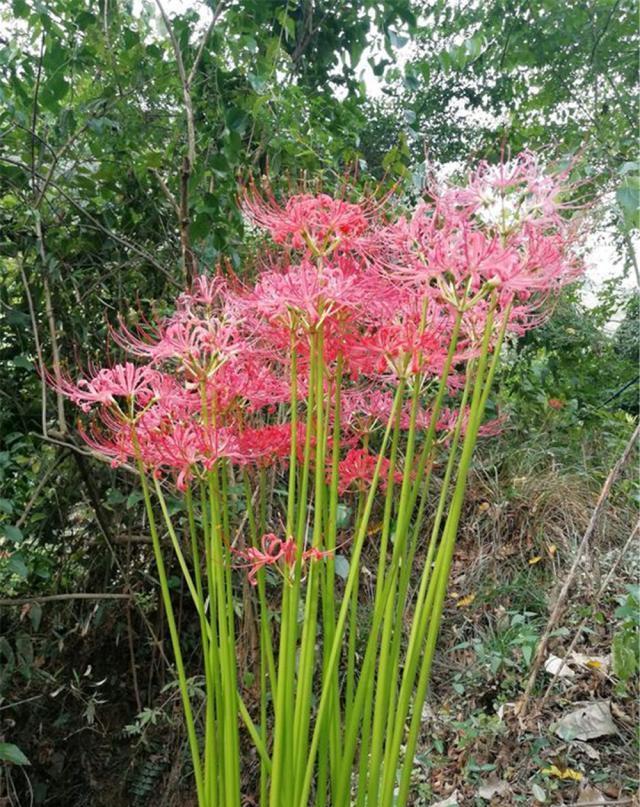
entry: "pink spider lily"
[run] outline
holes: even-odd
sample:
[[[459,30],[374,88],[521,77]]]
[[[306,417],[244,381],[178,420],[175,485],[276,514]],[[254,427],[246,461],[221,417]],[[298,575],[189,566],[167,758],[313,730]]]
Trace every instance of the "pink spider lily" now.
[[[339,475],[338,492],[342,494],[351,488],[362,491],[367,490],[372,481],[378,460],[377,456],[370,453],[364,448],[352,448],[347,453],[343,460],[339,463],[338,470]],[[389,460],[383,456],[380,467],[380,485],[382,489],[386,487],[390,465]],[[402,472],[398,470],[393,472],[395,482],[402,481]]]
[[[157,371],[145,366],[137,366],[129,362],[108,368],[100,369],[88,378],[81,378],[74,382],[70,377],[64,375],[59,383],[51,376],[49,380],[50,384],[80,407],[84,412],[88,412],[93,405],[114,405],[120,398],[132,402],[137,400],[144,405],[155,396],[154,386],[158,380]]]
[[[259,227],[268,230],[276,244],[290,247],[295,250],[308,251],[312,256],[327,255],[337,251],[352,250],[362,251],[371,249],[371,238],[366,236],[380,206],[374,203],[352,203],[323,193],[317,194],[303,193],[290,196],[284,204],[278,203],[270,189],[261,194],[253,185],[243,192],[242,209],[249,220]]]
[[[297,562],[298,552],[296,541],[291,537],[283,541],[271,532],[262,536],[260,541],[261,549],[254,547],[238,550],[234,550],[234,554],[247,562],[249,583],[253,586],[257,586],[257,575],[260,570],[266,567],[273,568],[281,574],[285,580],[289,579]],[[302,551],[299,556],[302,566],[309,562],[317,562],[333,554],[327,551],[322,551],[312,547]]]
[[[525,153],[498,166],[481,165],[463,186],[433,183],[425,200],[405,216],[396,215],[389,198],[358,201],[303,191],[279,202],[270,191],[245,190],[242,202],[248,223],[268,231],[274,243],[241,282],[228,270],[196,278],[170,315],[114,331],[115,342],[134,360],[52,383],[91,417],[80,431],[86,443],[113,463],[138,470],[184,709],[199,807],[241,807],[241,742],[252,740],[260,760],[260,807],[307,807],[330,798],[348,804],[355,775],[369,805],[405,807],[410,802],[413,764],[446,591],[475,445],[504,428],[504,416],[486,421],[486,410],[505,338],[517,337],[544,321],[554,296],[581,273],[576,227],[568,222],[567,176],[545,173],[534,155]],[[195,712],[164,559],[171,546],[200,621],[206,708]],[[242,590],[244,616],[258,613],[260,708],[244,703],[246,687],[238,673],[238,598]],[[382,514],[377,571],[366,578],[373,591],[370,619],[361,635],[358,615],[364,556],[369,569],[371,523]],[[184,497],[182,515],[173,516],[164,497],[167,488]],[[264,571],[271,568],[284,582],[279,592],[266,591]],[[232,571],[246,569],[250,586],[237,586]],[[282,537],[268,530],[282,522]],[[345,555],[336,556],[339,536]],[[248,532],[247,547],[236,542]]]

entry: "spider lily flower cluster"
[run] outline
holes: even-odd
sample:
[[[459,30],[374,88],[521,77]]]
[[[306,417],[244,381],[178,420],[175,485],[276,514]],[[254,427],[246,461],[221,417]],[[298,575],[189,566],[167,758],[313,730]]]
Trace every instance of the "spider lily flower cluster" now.
[[[242,197],[246,216],[275,242],[252,285],[203,275],[177,301],[174,315],[132,329],[121,326],[114,336],[132,360],[58,383],[59,389],[92,417],[82,432],[87,443],[117,465],[125,462],[138,468],[176,663],[199,807],[238,807],[249,794],[263,807],[375,807],[406,804],[411,794],[411,773],[472,454],[479,435],[495,433],[501,422],[482,423],[502,343],[508,333],[520,334],[540,322],[546,300],[580,274],[573,233],[560,200],[563,179],[544,173],[533,154],[524,154],[500,166],[480,165],[464,187],[438,187],[408,216],[396,215],[390,205],[301,193],[281,202],[250,187]],[[206,702],[202,715],[195,714],[167,580],[166,557],[169,548],[184,577],[200,625]],[[238,676],[239,600],[246,619],[257,611],[256,693],[249,693]],[[358,610],[362,552],[377,563],[366,629],[362,628]],[[260,756],[260,779],[252,783],[239,769],[249,741]],[[171,515],[166,490],[177,489],[184,497],[186,517]],[[354,515],[349,529],[337,526],[346,504]]]

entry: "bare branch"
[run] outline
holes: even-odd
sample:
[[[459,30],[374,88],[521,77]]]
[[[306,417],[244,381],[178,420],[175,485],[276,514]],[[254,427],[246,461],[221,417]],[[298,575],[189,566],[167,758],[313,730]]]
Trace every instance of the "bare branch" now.
[[[148,262],[164,275],[171,284],[177,288],[182,287],[159,262],[149,253],[143,248],[119,235],[106,227],[86,210],[63,190],[58,184],[50,180],[49,187],[53,188],[80,213],[90,221],[95,227],[106,235],[129,249]],[[14,165],[28,171],[29,167],[20,161],[0,154],[0,159],[6,163]],[[43,178],[41,175],[36,172],[36,176]]]
[[[40,596],[17,599],[10,598],[6,599],[0,599],[0,607],[5,607],[20,606],[30,604],[37,604],[45,602],[63,601],[76,599],[93,600],[107,599],[120,600],[129,600],[133,598],[133,594],[115,593],[71,593],[67,594],[63,594]]]
[[[22,260],[18,259],[18,264],[26,296],[33,333],[35,347],[41,381],[41,409],[42,427],[43,435],[47,437],[47,406],[44,357],[39,337],[34,305],[27,278],[22,264]]]
[[[573,562],[559,593],[546,627],[538,645],[524,693],[518,705],[517,711],[522,724],[527,713],[532,691],[546,652],[549,639],[559,620],[577,573],[581,560],[598,523],[601,514],[612,488],[630,457],[640,435],[640,426],[637,426],[627,444],[622,454],[610,471],[601,490],[595,507],[592,513],[589,523],[577,549]]]
[[[183,268],[187,282],[191,281],[195,273],[195,260],[191,246],[189,230],[190,225],[188,188],[189,182],[196,160],[196,140],[195,125],[191,87],[204,51],[205,44],[224,8],[224,0],[220,0],[214,11],[210,22],[200,41],[192,67],[187,75],[179,43],[176,37],[170,20],[162,4],[162,0],[155,0],[168,33],[174,53],[182,90],[187,130],[187,152],[182,161],[180,184],[180,199],[179,204],[164,183],[162,183],[163,190],[172,203],[178,220]]]

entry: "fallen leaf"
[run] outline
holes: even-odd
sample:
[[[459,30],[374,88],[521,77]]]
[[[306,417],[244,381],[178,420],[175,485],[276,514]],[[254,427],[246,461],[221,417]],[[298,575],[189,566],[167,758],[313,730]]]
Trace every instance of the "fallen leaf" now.
[[[538,563],[543,560],[542,556],[538,555],[529,559],[528,563],[530,564],[528,565],[534,565]]]
[[[555,734],[566,741],[576,740],[587,740],[617,734],[617,729],[612,717],[610,705],[608,701],[599,701],[584,705],[563,716],[553,727]]]
[[[590,759],[596,761],[600,760],[601,756],[598,750],[594,748],[586,742],[578,741],[572,741],[572,747],[578,751],[582,752]]]
[[[587,804],[599,807],[601,805],[605,805],[609,803],[608,799],[605,798],[601,791],[591,786],[587,786],[582,790],[578,799],[577,804]]]
[[[550,557],[552,557],[552,558],[556,555],[557,551],[557,546],[554,544],[551,544],[547,545],[547,551]]]
[[[551,653],[544,663],[544,670],[551,675],[563,678],[571,678],[575,677],[575,671],[569,667],[567,663],[564,663],[563,659]]]
[[[433,803],[430,807],[459,807],[459,800],[461,797],[459,791],[455,790],[447,799]]]
[[[472,604],[475,600],[476,596],[475,594],[469,594],[468,596],[462,597],[457,601],[456,605],[458,608],[467,607]]]
[[[435,719],[435,714],[432,707],[427,703],[425,703],[422,710],[421,716],[423,722],[431,721]]]
[[[563,780],[581,781],[583,777],[581,773],[570,768],[564,768],[562,769],[555,765],[553,765],[548,768],[543,769],[541,773]]]
[[[512,710],[515,705],[515,702],[507,702],[500,705],[497,710],[496,713],[500,721],[504,720],[505,712]]]
[[[542,803],[546,802],[546,792],[541,786],[536,783],[532,784],[532,793],[534,797],[537,802]]]
[[[509,784],[505,781],[500,779],[496,774],[492,774],[489,778],[478,787],[477,796],[488,801],[492,799],[495,795],[504,795],[510,791]]]
[[[573,652],[571,655],[573,661],[579,665],[588,669],[596,669],[606,674],[609,670],[611,659],[609,655],[605,656],[593,655],[585,654],[577,652]]]

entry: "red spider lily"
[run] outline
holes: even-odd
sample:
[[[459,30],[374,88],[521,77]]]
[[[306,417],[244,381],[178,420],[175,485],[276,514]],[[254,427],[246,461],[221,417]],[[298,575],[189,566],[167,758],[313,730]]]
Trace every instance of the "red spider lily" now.
[[[298,316],[307,327],[312,327],[346,309],[371,316],[391,313],[393,303],[393,296],[390,288],[378,275],[350,257],[338,256],[319,268],[313,261],[305,259],[298,265],[288,267],[286,271],[269,270],[262,273],[255,287],[241,300],[241,304],[257,310],[269,320],[279,320],[290,323],[293,316]]]
[[[369,453],[366,449],[358,448],[352,448],[347,453],[344,459],[340,461],[338,469],[339,478],[338,491],[342,494],[352,487],[358,490],[365,490],[370,486],[374,476],[376,466],[378,462],[378,457]],[[390,461],[384,456],[381,461],[379,477],[380,485],[384,490],[387,483]],[[402,473],[394,470],[394,480],[397,482],[402,480]]]
[[[218,275],[212,276],[200,275],[194,278],[191,288],[180,295],[177,300],[176,306],[178,311],[185,311],[191,314],[196,307],[202,306],[210,310],[217,304],[222,305],[226,304],[228,300],[228,293],[229,289],[228,284],[222,276]]]
[[[52,376],[48,380],[52,386],[79,406],[86,413],[95,405],[111,405],[116,403],[117,399],[123,398],[133,402],[136,398],[144,404],[155,396],[154,388],[159,380],[159,373],[148,367],[141,367],[128,362],[101,369],[88,378],[80,378],[75,382],[69,377],[63,375],[58,383]]]
[[[297,563],[298,549],[295,540],[291,537],[284,541],[271,532],[262,536],[260,543],[262,548],[251,547],[241,550],[234,550],[234,554],[246,561],[249,568],[248,579],[251,585],[255,586],[257,582],[257,574],[263,567],[274,567],[287,579],[286,573],[290,574]],[[330,551],[322,551],[315,548],[308,548],[299,555],[302,564],[312,561],[316,562],[331,555]]]
[[[138,329],[137,335],[122,325],[119,332],[114,332],[114,339],[131,354],[148,360],[155,365],[177,359],[186,371],[195,377],[210,375],[223,363],[246,348],[246,344],[239,336],[236,324],[228,322],[224,319],[204,318],[178,315],[148,330]]]
[[[371,211],[361,204],[354,204],[341,199],[335,199],[326,194],[299,194],[291,196],[283,205],[279,204],[271,192],[262,195],[253,187],[244,193],[242,201],[243,211],[254,224],[269,231],[274,241],[278,244],[289,246],[296,250],[308,250],[317,255],[329,254],[338,249],[354,249],[362,243],[370,223]]]
[[[240,451],[244,458],[244,462],[266,467],[270,465],[276,460],[281,462],[288,461],[291,448],[291,427],[289,423],[245,429],[240,435],[238,440]]]

